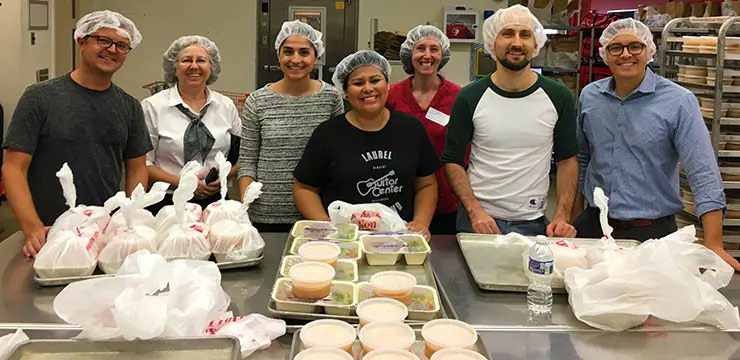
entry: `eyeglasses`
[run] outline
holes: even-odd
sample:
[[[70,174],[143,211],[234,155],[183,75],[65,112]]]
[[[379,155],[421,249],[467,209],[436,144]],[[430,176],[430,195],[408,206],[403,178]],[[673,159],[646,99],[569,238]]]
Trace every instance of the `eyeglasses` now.
[[[96,40],[98,45],[106,49],[108,49],[111,45],[115,45],[115,48],[118,53],[128,54],[133,48],[128,44],[124,42],[115,42],[111,39],[107,37],[94,35],[88,35],[84,38],[92,38]]]
[[[637,55],[641,54],[646,46],[639,42],[633,42],[626,45],[618,44],[612,44],[606,47],[608,54],[614,56],[620,56],[623,52],[626,47],[629,54],[633,55]]]

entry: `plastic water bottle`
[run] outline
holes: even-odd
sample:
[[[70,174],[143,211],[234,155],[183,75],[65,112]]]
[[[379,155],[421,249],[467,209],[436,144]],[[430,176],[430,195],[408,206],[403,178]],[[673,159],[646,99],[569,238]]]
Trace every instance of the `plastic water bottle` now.
[[[552,294],[551,281],[554,264],[554,260],[553,253],[548,244],[548,239],[543,236],[536,236],[536,242],[529,250],[529,254],[528,269],[531,281],[527,293],[528,311],[537,315],[545,315],[551,313],[552,301]]]

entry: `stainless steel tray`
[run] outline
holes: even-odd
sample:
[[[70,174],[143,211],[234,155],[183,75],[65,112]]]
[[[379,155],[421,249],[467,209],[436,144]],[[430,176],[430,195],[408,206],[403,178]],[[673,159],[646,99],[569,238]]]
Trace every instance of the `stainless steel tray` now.
[[[371,266],[366,263],[363,258],[358,261],[358,282],[368,281],[373,274],[383,271],[392,270],[404,271],[414,275],[417,279],[417,284],[431,286],[436,290],[439,297],[440,305],[440,310],[434,319],[445,318],[458,319],[449,298],[442,287],[438,282],[437,278],[431,266],[431,263],[428,258],[423,265],[407,265],[403,262],[399,262],[395,265],[387,266]],[[304,313],[290,312],[277,310],[275,301],[271,298],[268,304],[268,312],[276,317],[303,320],[312,320],[328,318],[343,320],[354,323],[358,323],[359,319],[356,315],[348,316],[331,315],[320,313]],[[290,254],[293,238],[290,234],[283,253],[283,257]],[[410,324],[416,324],[423,323],[422,321],[406,320]],[[280,277],[278,269],[278,277]]]
[[[527,292],[529,281],[522,269],[522,258],[521,251],[517,254],[494,249],[490,241],[498,235],[489,235],[465,233],[458,233],[457,239],[469,269],[479,288],[486,290],[521,292]],[[579,246],[586,246],[596,241],[596,239],[575,239],[565,239]],[[617,244],[624,247],[634,247],[640,244],[637,240],[616,240]],[[560,287],[553,287],[553,293],[560,294],[566,294],[565,288]],[[550,238],[556,241],[561,239],[557,238]]]
[[[86,276],[52,278],[40,278],[35,273],[34,278],[36,283],[42,286],[60,286],[67,285],[73,282],[96,278],[107,277],[113,276],[115,274],[104,274],[98,267],[92,275]],[[260,255],[258,258],[246,260],[228,262],[216,263],[219,269],[223,270],[250,267],[260,264],[264,255]]]
[[[93,341],[79,340],[30,340],[17,345],[4,360],[44,360],[48,359],[61,360],[130,360],[149,359],[172,360],[235,360],[240,359],[240,346],[238,340],[233,337],[195,337],[191,338],[178,338],[130,341],[120,340]]]
[[[421,332],[421,328],[415,328],[416,340],[412,346],[412,352],[417,355],[421,359],[427,359],[424,354],[424,341]],[[300,338],[300,329],[293,334],[293,339],[288,360],[293,360],[297,354],[303,350],[303,344]],[[490,360],[491,358],[480,336],[479,336],[473,350],[483,355]],[[359,354],[361,354],[361,345],[358,339],[356,340],[353,345],[352,349],[356,359],[360,358]]]

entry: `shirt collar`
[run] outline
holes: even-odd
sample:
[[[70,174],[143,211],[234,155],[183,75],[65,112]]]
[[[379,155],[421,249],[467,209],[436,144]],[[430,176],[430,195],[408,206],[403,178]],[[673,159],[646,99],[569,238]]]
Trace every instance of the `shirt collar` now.
[[[628,97],[632,96],[633,94],[638,93],[646,94],[655,92],[657,80],[657,75],[647,66],[645,75],[643,79],[638,88],[633,91]],[[609,81],[602,83],[600,89],[602,93],[607,93],[617,97],[619,97],[615,91],[615,83],[614,77],[611,77]]]
[[[179,94],[178,88],[176,83],[171,89],[170,87],[169,101],[168,105],[171,107],[177,106],[179,104],[183,104],[187,108],[192,111],[188,105],[184,102]],[[212,96],[211,91],[207,86],[206,88],[207,99],[205,105],[212,103]],[[196,113],[198,112],[193,112]]]

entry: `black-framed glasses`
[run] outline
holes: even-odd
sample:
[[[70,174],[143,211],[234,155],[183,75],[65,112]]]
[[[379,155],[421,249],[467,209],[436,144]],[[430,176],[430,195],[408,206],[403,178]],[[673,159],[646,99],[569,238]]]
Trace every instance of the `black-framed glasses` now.
[[[607,46],[606,49],[609,55],[616,56],[620,56],[623,52],[626,47],[628,52],[628,53],[632,55],[637,55],[641,54],[646,46],[639,42],[633,42],[626,45],[620,44],[612,44]]]
[[[116,42],[109,38],[104,36],[92,35],[88,35],[84,38],[91,38],[95,39],[100,46],[106,49],[108,49],[111,45],[115,44],[115,48],[117,52],[125,54],[129,53],[133,49],[130,45],[124,42]]]

